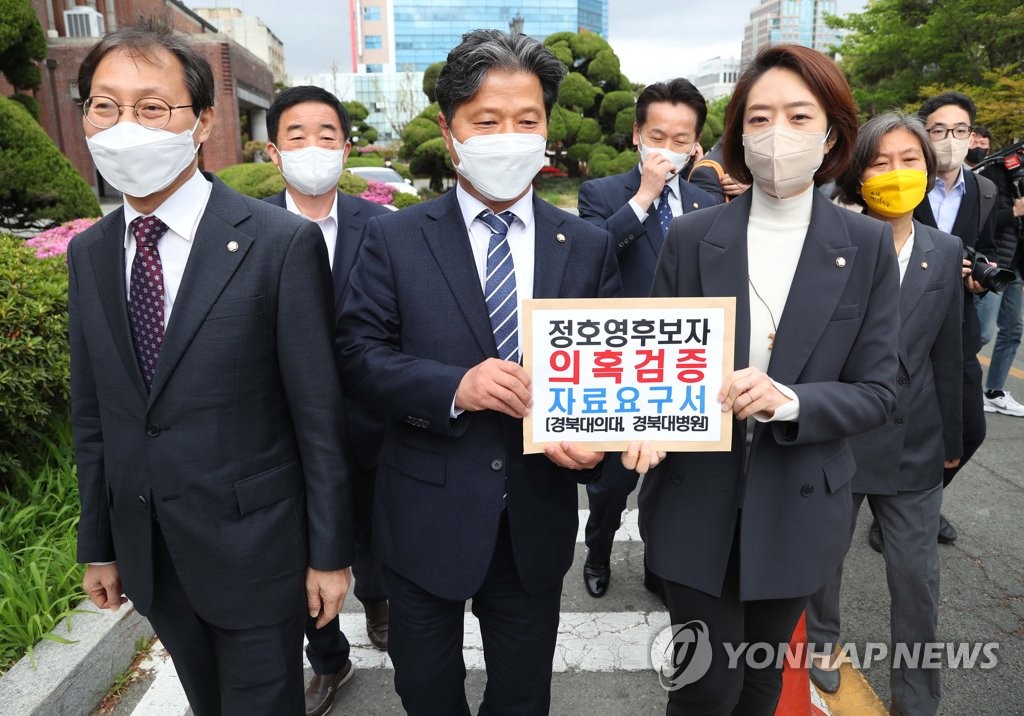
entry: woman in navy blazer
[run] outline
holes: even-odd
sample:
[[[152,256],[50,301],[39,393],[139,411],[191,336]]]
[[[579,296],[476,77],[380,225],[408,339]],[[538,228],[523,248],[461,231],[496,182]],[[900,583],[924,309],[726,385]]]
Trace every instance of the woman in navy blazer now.
[[[846,438],[884,424],[895,402],[898,277],[890,226],[833,205],[813,186],[839,177],[848,165],[857,129],[856,113],[848,85],[835,63],[817,52],[791,44],[765,48],[742,74],[726,112],[724,158],[729,174],[754,188],[728,203],[674,219],[654,279],[652,296],[733,296],[737,299],[734,366],[718,396],[722,409],[736,418],[730,452],[674,453],[647,475],[639,497],[641,533],[647,544],[649,567],[664,580],[669,611],[678,636],[662,678],[669,693],[668,714],[773,714],[781,688],[781,665],[755,669],[734,649],[742,643],[787,644],[809,596],[834,574],[847,549],[854,459]]]
[[[837,184],[842,201],[865,207],[867,214],[892,224],[901,275],[899,357],[896,411],[887,423],[850,441],[858,467],[852,481],[853,505],[849,527],[851,536],[861,507],[866,497],[882,529],[887,578],[891,601],[891,645],[937,642],[939,586],[938,534],[944,469],[956,467],[963,452],[962,419],[961,295],[962,247],[959,239],[913,219],[914,209],[934,182],[936,161],[924,127],[918,119],[890,112],[870,120],[861,128],[851,167]],[[935,714],[939,704],[939,671],[896,664],[890,674],[893,713]],[[837,642],[840,629],[840,593],[842,566],[812,599],[807,610],[809,642],[831,646]],[[839,668],[827,668],[827,663],[812,664],[811,677],[820,687],[833,694],[839,687]]]

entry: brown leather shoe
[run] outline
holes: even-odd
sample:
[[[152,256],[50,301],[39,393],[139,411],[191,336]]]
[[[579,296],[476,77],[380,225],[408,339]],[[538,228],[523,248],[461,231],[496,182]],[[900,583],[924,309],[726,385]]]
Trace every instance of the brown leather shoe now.
[[[322,716],[330,711],[333,706],[337,692],[353,675],[353,666],[351,660],[347,660],[343,668],[337,673],[333,674],[315,675],[305,690],[305,716]]]
[[[379,650],[386,651],[388,647],[389,619],[389,608],[387,600],[365,604],[364,608],[367,634],[373,646]]]

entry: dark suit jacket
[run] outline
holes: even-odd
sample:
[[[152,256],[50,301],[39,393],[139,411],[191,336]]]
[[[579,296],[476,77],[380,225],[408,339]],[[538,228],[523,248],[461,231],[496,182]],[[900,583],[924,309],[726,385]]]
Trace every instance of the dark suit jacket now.
[[[582,472],[559,469],[543,455],[522,455],[522,422],[492,411],[462,413],[455,421],[449,417],[457,387],[468,369],[497,354],[483,294],[455,190],[437,199],[371,220],[352,280],[352,295],[341,315],[339,338],[344,386],[354,399],[382,408],[388,421],[375,495],[374,547],[385,564],[428,591],[445,599],[467,599],[479,589],[490,564],[499,527],[503,492],[508,491],[507,511],[516,563],[524,587],[531,592],[550,588],[561,580],[573,560],[577,525],[577,480],[595,480],[600,470]],[[614,254],[607,233],[534,197],[536,253],[533,296],[537,298],[607,297],[620,291]]]
[[[962,456],[962,394],[961,319],[962,304],[961,243],[957,238],[915,221],[915,242],[900,290],[899,309],[901,323],[899,341],[899,371],[896,382],[897,408],[883,426],[849,439],[858,466],[851,487],[857,493],[892,495],[899,491],[927,490],[942,484],[944,459]]]
[[[995,207],[997,196],[995,185],[989,180],[964,168],[965,191],[951,233],[962,241],[963,245],[973,248],[995,261],[998,253],[995,241]],[[974,304],[974,295],[963,289],[963,360],[975,357],[981,347],[981,327]],[[937,223],[926,195],[914,212],[914,220],[937,229]]]
[[[579,191],[578,206],[580,217],[608,231],[614,239],[623,287],[623,295],[629,297],[649,297],[652,279],[664,238],[655,213],[651,211],[641,223],[628,202],[639,189],[641,178],[640,170],[637,166],[625,173],[587,181],[582,184]],[[681,179],[680,196],[684,213],[722,203],[703,190]]]
[[[324,242],[316,226],[262,202],[238,195],[214,177],[212,193],[201,219],[166,332],[151,389],[147,393],[133,349],[126,302],[123,210],[118,210],[72,240],[68,254],[72,413],[82,508],[77,554],[80,562],[117,561],[125,592],[144,615],[153,601],[153,525],[156,518],[187,596],[201,618],[223,628],[238,629],[277,623],[305,609],[305,568],[340,569],[352,563],[351,513],[340,388],[334,365],[330,278]]]
[[[755,423],[747,475],[743,469],[745,422],[735,421],[732,452],[674,453],[645,478],[639,497],[641,533],[646,542],[649,568],[664,578],[719,597],[739,520],[740,597],[743,601],[811,595],[833,574],[844,557],[850,538],[846,529],[852,509],[850,484],[856,465],[846,437],[881,426],[895,405],[898,326],[898,272],[890,226],[836,206],[815,190],[810,224],[780,324],[767,374],[799,396],[801,414],[796,422]],[[748,366],[750,321],[746,240],[752,194],[748,191],[727,204],[674,219],[661,257],[651,293],[656,296],[737,296],[735,368]]]
[[[366,222],[374,216],[389,214],[391,210],[382,205],[343,193],[338,191],[338,231],[332,273],[336,319],[340,316],[342,308],[351,293],[350,277],[359,248],[364,238]],[[346,397],[345,405],[351,457],[363,470],[376,468],[384,431],[383,419],[372,410]],[[282,208],[287,208],[285,190],[264,200]]]

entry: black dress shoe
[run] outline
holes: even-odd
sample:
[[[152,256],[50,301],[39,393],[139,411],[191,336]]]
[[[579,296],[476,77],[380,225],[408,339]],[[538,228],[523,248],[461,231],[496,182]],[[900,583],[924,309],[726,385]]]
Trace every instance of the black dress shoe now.
[[[591,597],[598,598],[603,597],[607,592],[610,581],[610,564],[608,560],[600,561],[592,560],[589,556],[584,565],[583,572],[584,582],[586,590]]]
[[[868,532],[868,543],[873,550],[880,553],[882,552],[882,535],[879,524],[877,520],[873,520]]]
[[[957,530],[953,526],[944,516],[940,514],[939,521],[938,542],[942,544],[949,544],[955,542],[958,536]]]
[[[830,694],[834,694],[840,689],[840,671],[838,668],[831,670],[822,669],[812,663],[810,667],[810,679],[820,690]]]
[[[372,645],[378,650],[387,651],[388,646],[389,620],[389,608],[387,600],[378,602],[373,602],[363,605],[366,619],[366,631]]]
[[[347,660],[340,672],[333,674],[315,675],[305,690],[305,716],[323,716],[333,707],[337,691],[353,676],[353,666],[351,660]]]

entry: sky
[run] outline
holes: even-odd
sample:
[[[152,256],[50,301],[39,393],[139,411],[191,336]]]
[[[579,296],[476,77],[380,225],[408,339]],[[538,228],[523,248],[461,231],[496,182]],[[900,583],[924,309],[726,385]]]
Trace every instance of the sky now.
[[[609,42],[620,59],[622,71],[634,82],[648,83],[677,76],[694,76],[699,62],[718,56],[739,58],[744,25],[749,20],[749,12],[761,0],[609,0]],[[350,50],[345,21],[349,0],[185,0],[188,7],[233,6],[260,18],[284,44],[288,73],[293,82],[310,75],[330,71],[332,63],[346,68]],[[867,0],[838,0],[838,14],[862,10]]]

